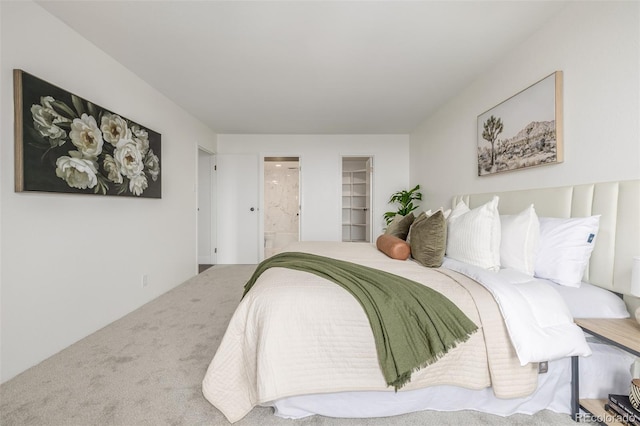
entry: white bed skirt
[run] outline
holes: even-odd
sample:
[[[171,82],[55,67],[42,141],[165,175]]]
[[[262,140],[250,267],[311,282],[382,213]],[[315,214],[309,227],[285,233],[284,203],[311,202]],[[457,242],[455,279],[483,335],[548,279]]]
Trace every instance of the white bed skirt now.
[[[570,357],[550,362],[548,373],[540,374],[537,391],[528,397],[511,399],[497,399],[491,389],[472,390],[451,386],[438,386],[409,391],[393,392],[346,392],[304,395],[280,399],[265,405],[274,407],[276,416],[293,419],[301,418],[317,414],[328,417],[352,418],[385,417],[426,410],[447,411],[472,410],[503,416],[519,413],[524,414],[532,414],[545,409],[560,413],[570,414],[571,382],[571,372]],[[631,377],[630,369],[635,358],[613,347],[591,341],[592,356],[580,359],[580,398],[606,398],[609,393],[628,394]]]

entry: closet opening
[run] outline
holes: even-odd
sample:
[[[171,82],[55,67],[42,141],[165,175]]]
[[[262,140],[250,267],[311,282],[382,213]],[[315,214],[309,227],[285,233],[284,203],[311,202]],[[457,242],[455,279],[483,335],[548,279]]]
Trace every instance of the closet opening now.
[[[372,212],[371,213],[372,197],[372,180],[373,166],[372,168],[373,157],[343,156],[342,161],[342,241],[353,242],[372,242],[371,230]]]

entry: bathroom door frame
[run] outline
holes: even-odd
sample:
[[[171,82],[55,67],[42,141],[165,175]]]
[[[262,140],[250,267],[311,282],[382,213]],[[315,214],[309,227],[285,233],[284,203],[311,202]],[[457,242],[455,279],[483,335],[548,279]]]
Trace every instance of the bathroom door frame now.
[[[297,158],[299,171],[298,176],[298,241],[300,241],[302,236],[303,206],[302,177],[303,170],[302,163],[303,158],[301,154],[261,153],[260,157],[258,175],[259,173],[259,206],[260,204],[259,214],[258,233],[261,237],[261,242],[259,245],[259,259],[260,261],[264,260],[265,254],[264,246],[265,236],[265,228],[264,224],[266,207],[265,206],[265,200],[264,187],[265,183],[264,176],[264,165],[266,157],[270,157]]]
[[[196,205],[197,215],[197,254],[198,260],[197,264],[217,264],[217,210],[216,199],[217,195],[216,186],[216,154],[208,149],[196,144],[197,152],[197,188],[196,197],[197,201]],[[202,190],[206,190],[209,198],[203,201],[208,201],[204,206],[202,203]],[[208,246],[203,253],[201,243],[203,239]],[[205,221],[207,226],[202,226],[205,224],[201,221]]]

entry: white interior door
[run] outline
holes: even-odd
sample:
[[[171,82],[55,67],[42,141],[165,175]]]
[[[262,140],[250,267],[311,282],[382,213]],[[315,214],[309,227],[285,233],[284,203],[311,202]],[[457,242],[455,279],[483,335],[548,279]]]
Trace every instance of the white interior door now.
[[[217,223],[217,260],[219,264],[257,264],[259,259],[259,216],[258,212],[259,188],[259,164],[257,155],[225,154],[217,154],[217,204],[218,208]]]
[[[212,185],[213,171],[213,155],[201,149],[198,149],[198,229],[197,237],[198,239],[198,264],[215,264],[212,233],[214,227],[213,214],[213,189]]]

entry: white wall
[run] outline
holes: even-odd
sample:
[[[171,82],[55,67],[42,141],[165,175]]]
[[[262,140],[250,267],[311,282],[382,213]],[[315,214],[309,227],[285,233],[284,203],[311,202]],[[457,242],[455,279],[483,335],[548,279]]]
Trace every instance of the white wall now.
[[[0,180],[1,228],[1,376],[4,381],[179,284],[197,272],[196,233],[196,143],[215,151],[215,134],[111,58],[34,3],[27,2],[0,2],[1,32]],[[153,199],[14,192],[12,68],[19,68],[162,133],[162,200]],[[148,274],[150,285],[142,289],[142,274]]]
[[[552,21],[431,116],[411,136],[411,184],[420,184],[425,188],[423,206],[449,205],[453,194],[555,186],[602,181],[640,178],[640,132],[639,128],[640,70],[640,2],[572,2]],[[477,177],[476,142],[476,122],[477,116],[556,70],[564,71],[564,163],[481,177]]]
[[[268,156],[300,156],[301,176],[301,241],[340,241],[342,237],[342,214],[341,210],[342,194],[342,156],[374,156],[373,209],[373,232],[374,238],[380,234],[384,225],[382,216],[385,211],[393,209],[387,202],[393,192],[407,188],[409,180],[409,139],[408,135],[237,135],[219,134],[218,139],[218,152],[228,154],[254,154],[259,157]]]

